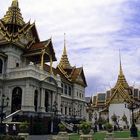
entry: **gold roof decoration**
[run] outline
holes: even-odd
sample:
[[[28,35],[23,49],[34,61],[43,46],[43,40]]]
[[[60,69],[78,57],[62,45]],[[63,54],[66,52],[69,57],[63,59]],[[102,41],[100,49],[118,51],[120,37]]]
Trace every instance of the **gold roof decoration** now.
[[[20,12],[18,1],[19,0],[13,0],[11,5],[8,9],[8,10],[4,16],[1,20],[6,24],[12,24],[20,26],[22,26],[26,23],[23,21],[22,14]]]
[[[120,59],[120,68],[118,77],[116,85],[115,84],[114,88],[111,89],[111,94],[110,98],[106,100],[106,105],[109,105],[111,103],[123,103],[124,101],[129,102],[132,100],[129,94],[129,91],[130,87],[127,82],[125,76],[124,77],[121,61],[121,56]]]
[[[121,61],[121,56],[120,59],[120,68],[118,77],[117,82],[114,88],[116,89],[120,84],[126,89],[130,88],[129,87],[129,86],[123,73],[123,71]]]
[[[67,54],[66,47],[65,34],[64,35],[64,47],[63,52],[59,65],[60,66],[64,69],[71,69],[72,68],[69,62]]]
[[[18,0],[13,0],[12,3],[13,8],[14,7],[18,7]]]

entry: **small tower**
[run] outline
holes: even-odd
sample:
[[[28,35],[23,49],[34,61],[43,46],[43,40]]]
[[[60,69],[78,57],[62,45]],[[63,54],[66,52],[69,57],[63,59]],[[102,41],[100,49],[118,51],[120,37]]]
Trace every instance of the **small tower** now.
[[[59,65],[60,66],[64,69],[71,69],[72,67],[69,62],[66,49],[66,45],[65,34],[64,35],[64,47],[63,52]]]
[[[2,19],[1,19],[8,29],[8,30],[10,33],[14,33],[18,31],[18,29],[20,29],[25,23],[23,19],[22,15],[19,8],[18,0],[13,0],[11,5],[8,9],[8,10]]]
[[[114,88],[116,89],[120,84],[125,88],[123,89],[128,89],[129,87],[128,83],[127,83],[124,73],[123,75],[123,71],[121,61],[121,56],[119,53],[120,65],[120,66],[118,78],[116,84]]]

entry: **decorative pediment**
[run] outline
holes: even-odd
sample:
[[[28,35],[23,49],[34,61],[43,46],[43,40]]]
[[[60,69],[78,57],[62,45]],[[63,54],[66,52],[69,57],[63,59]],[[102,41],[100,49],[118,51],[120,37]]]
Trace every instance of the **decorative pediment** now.
[[[131,102],[132,99],[131,98],[128,91],[130,89],[126,89],[120,84],[119,84],[116,89],[113,90],[112,88],[113,93],[112,93],[110,98],[107,102],[106,104],[108,105],[112,103],[118,103],[127,102]]]

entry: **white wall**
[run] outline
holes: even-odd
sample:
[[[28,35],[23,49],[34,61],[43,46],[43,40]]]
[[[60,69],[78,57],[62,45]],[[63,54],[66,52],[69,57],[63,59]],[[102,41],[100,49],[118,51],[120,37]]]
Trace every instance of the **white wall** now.
[[[127,120],[129,124],[130,127],[130,117],[131,113],[130,113],[129,109],[125,108],[125,104],[123,103],[119,103],[121,104],[110,104],[109,109],[109,121],[112,125],[113,123],[111,117],[113,114],[117,115],[119,119],[118,118],[119,122],[120,127],[121,126],[125,123],[121,120],[123,115],[125,114],[127,118]]]

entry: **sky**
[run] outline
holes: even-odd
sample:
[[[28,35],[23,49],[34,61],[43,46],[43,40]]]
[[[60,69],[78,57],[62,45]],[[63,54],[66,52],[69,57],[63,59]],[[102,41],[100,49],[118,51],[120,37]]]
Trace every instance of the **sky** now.
[[[140,11],[140,0],[40,0],[19,0],[19,5],[24,21],[28,22],[30,20],[32,23],[35,22],[41,40],[46,40],[52,37],[53,44],[57,59],[58,61],[53,65],[57,65],[59,63],[62,53],[64,45],[64,33],[66,33],[66,44],[68,56],[70,62],[72,66],[83,67],[88,86],[86,89],[86,96],[90,96],[95,95],[99,92],[104,92],[114,86],[117,80],[118,75],[119,71],[119,50],[121,51],[121,55],[123,71],[125,75],[127,82],[131,85],[136,86],[140,86]],[[1,0],[0,5],[1,5],[0,12],[0,18],[2,18],[5,13],[10,5],[12,0]]]

